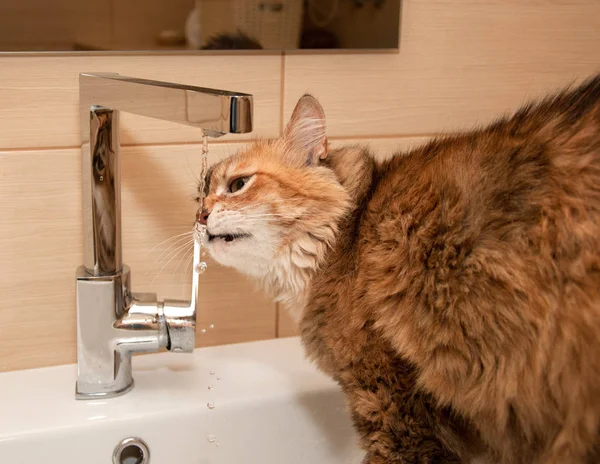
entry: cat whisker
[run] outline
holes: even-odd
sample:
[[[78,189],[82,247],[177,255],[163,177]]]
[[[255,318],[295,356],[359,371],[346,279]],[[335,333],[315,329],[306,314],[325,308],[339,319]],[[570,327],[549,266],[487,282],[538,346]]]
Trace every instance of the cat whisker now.
[[[169,237],[153,247],[149,250],[147,251],[149,252],[153,251],[157,248],[170,241],[176,239],[185,235],[189,235],[193,233],[193,230],[186,232]]]
[[[302,217],[302,215],[294,214],[267,214],[263,215],[242,215],[243,219],[260,219],[273,218],[285,220],[289,220],[296,219],[300,217]]]
[[[177,240],[164,250],[162,252],[152,263],[150,267],[151,268],[159,261],[169,255],[173,248],[174,247],[178,247],[183,244],[189,243],[194,241],[194,236],[186,235],[185,237],[181,237],[177,239]]]
[[[175,258],[183,253],[189,248],[190,244],[191,243],[185,243],[185,244],[181,246],[174,252],[169,260],[164,264],[160,270],[153,279],[150,285],[153,285],[156,280],[160,275],[162,272]]]
[[[193,267],[193,257],[194,259],[193,252],[188,256],[188,257],[186,261],[186,265],[182,268],[180,284],[185,286],[188,282],[188,276],[192,277],[191,276],[192,271]]]
[[[193,243],[190,244],[188,244],[188,246],[184,251],[183,255],[180,259],[173,273],[173,274],[176,278],[178,274],[178,270],[181,275],[185,274],[184,273],[185,267],[181,267],[181,265],[185,262],[189,261],[189,259],[191,255],[191,250],[193,250]],[[182,278],[180,282],[181,284],[182,282]]]
[[[160,262],[171,258],[176,255],[183,249],[191,243],[193,244],[193,238],[189,238],[186,242],[177,244],[177,245],[173,250],[172,247],[176,245],[171,246],[167,253],[163,252],[150,266],[146,271],[145,274],[146,275],[153,269],[156,264]]]
[[[190,240],[183,243],[178,244],[174,249],[169,250],[165,255],[164,251],[152,264],[150,268],[151,269],[152,269],[154,265],[165,260],[169,259],[175,254],[179,251],[184,248],[192,242],[194,240]]]
[[[283,217],[283,215],[281,214],[256,214],[252,215],[243,215],[243,218],[254,218],[273,217]]]

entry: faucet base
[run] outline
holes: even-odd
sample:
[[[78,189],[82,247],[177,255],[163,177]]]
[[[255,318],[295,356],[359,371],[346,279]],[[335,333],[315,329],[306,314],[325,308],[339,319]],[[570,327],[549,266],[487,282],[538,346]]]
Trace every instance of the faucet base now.
[[[112,391],[104,392],[96,392],[92,393],[80,392],[76,382],[75,395],[76,400],[93,400],[109,398],[117,397],[125,394],[132,390],[135,384],[133,378],[130,384],[120,389]]]
[[[113,275],[92,276],[83,265],[78,269],[76,283],[78,325],[77,330],[77,344],[78,368],[75,398],[87,400],[108,398],[125,394],[133,388],[132,357],[133,353],[156,352],[164,348],[176,352],[192,352],[195,344],[197,273],[193,287],[193,301],[166,300],[160,303],[155,293],[131,293],[131,272],[125,264],[122,270]],[[195,250],[195,260],[199,259],[199,250]]]
[[[123,270],[111,276],[93,276],[82,266],[78,269],[76,283],[77,309],[78,323],[77,330],[78,344],[77,348],[78,364],[76,398],[81,399],[105,398],[126,393],[133,387],[131,359],[134,352],[155,352],[168,346],[168,334],[162,308],[157,303],[155,294],[131,294],[130,269],[123,265]]]

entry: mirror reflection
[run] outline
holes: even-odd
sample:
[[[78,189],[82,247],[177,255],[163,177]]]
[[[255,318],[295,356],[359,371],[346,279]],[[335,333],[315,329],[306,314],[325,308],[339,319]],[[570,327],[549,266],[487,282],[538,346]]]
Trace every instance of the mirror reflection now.
[[[377,49],[397,49],[399,36],[400,0],[98,0],[91,2],[76,0],[3,0],[0,4],[0,51],[149,51],[180,52],[206,50],[256,50]]]

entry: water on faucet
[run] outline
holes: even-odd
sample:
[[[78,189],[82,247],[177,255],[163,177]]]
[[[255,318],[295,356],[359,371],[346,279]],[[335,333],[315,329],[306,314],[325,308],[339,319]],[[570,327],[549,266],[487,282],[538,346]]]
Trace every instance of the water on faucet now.
[[[202,155],[202,159],[200,179],[200,189],[199,210],[202,211],[204,203],[204,190],[206,182],[206,177],[208,169],[208,136],[203,135]],[[200,258],[206,256],[205,247],[206,249],[206,226],[198,222],[195,225],[195,232],[194,236],[199,245],[200,253]],[[199,274],[201,274],[205,272],[207,268],[207,263],[201,260],[194,270]]]

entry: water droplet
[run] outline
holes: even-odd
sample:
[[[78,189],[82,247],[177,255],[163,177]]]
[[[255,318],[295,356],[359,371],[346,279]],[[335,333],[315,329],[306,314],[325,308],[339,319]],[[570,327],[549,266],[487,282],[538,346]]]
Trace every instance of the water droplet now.
[[[216,439],[215,435],[211,434],[209,434],[207,438],[207,439],[209,443],[213,443],[217,440]]]
[[[212,390],[214,387],[214,385],[209,385],[208,388],[208,390]]]
[[[214,327],[214,324],[210,324],[209,327],[209,329],[214,329],[215,325]]]
[[[210,371],[210,375],[215,375],[215,372],[214,371]]]
[[[201,333],[204,334],[206,333],[206,329],[201,329]]]
[[[195,267],[195,271],[199,274],[200,274],[204,273],[207,269],[207,265],[206,262],[201,262]]]
[[[207,403],[207,407],[212,410],[213,409],[215,409],[215,403],[212,401],[211,401]]]
[[[221,377],[216,377],[217,381],[220,381],[221,379]]]

